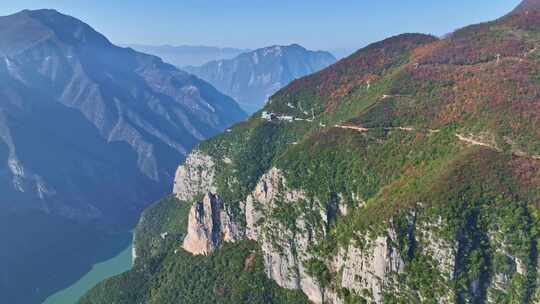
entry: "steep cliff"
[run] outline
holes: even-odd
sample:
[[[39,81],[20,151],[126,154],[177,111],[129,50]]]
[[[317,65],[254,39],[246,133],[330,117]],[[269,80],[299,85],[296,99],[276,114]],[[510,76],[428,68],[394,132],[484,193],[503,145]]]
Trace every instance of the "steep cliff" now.
[[[443,39],[421,34],[404,34],[370,45],[347,58],[315,74],[295,81],[272,96],[262,113],[199,145],[177,172],[174,191],[191,208],[183,249],[202,259],[208,259],[248,240],[256,243],[262,257],[265,275],[284,289],[301,291],[313,303],[536,303],[540,302],[538,241],[540,224],[540,95],[539,18],[530,18],[530,13],[508,15],[496,21],[464,28]],[[194,240],[201,246],[184,246]],[[233,230],[233,238],[221,232]]]
[[[189,216],[188,229],[183,248],[193,254],[211,254],[227,242],[237,242],[244,237],[259,243],[264,262],[266,275],[283,288],[301,290],[313,303],[355,303],[363,299],[380,303],[387,301],[425,302],[437,298],[444,304],[470,300],[475,302],[496,303],[515,297],[533,304],[537,299],[535,285],[529,285],[537,279],[537,211],[525,201],[514,201],[504,193],[521,196],[521,190],[507,184],[506,178],[512,179],[512,172],[521,160],[484,150],[471,151],[455,143],[454,147],[444,154],[464,150],[460,156],[450,164],[444,163],[423,177],[409,177],[394,182],[405,185],[395,190],[386,189],[366,203],[356,194],[350,194],[352,204],[347,204],[346,193],[328,193],[328,201],[324,202],[308,189],[292,188],[285,177],[284,169],[272,168],[262,176],[252,192],[239,204],[241,217],[234,229],[234,239],[222,233],[213,238],[205,234],[201,239],[199,231],[207,229],[228,230],[232,216],[223,221],[223,211],[226,205],[221,199],[212,205],[213,212],[204,212],[204,221],[194,210],[211,204],[217,195],[206,195],[201,203],[195,203]],[[526,164],[533,166],[533,179],[528,181],[538,185],[538,162],[530,160]],[[501,172],[498,163],[507,161],[518,162]],[[204,249],[185,245],[195,238],[204,245]],[[450,172],[440,173],[449,165],[453,168]],[[177,180],[177,185],[182,185],[183,180]],[[428,151],[416,151],[422,155]],[[399,191],[391,194],[385,191]]]
[[[190,204],[180,201],[173,197],[169,197],[149,207],[143,214],[135,232],[135,239],[134,243],[137,254],[133,270],[100,283],[79,301],[84,304],[113,303],[123,304],[142,303],[192,303],[202,304],[221,303],[234,304],[247,302],[262,304],[270,302],[308,304],[308,300],[302,293],[283,289],[265,276],[262,254],[255,243],[246,241],[220,244],[222,249],[204,256],[200,255],[195,256],[182,249],[182,243],[189,231]]]

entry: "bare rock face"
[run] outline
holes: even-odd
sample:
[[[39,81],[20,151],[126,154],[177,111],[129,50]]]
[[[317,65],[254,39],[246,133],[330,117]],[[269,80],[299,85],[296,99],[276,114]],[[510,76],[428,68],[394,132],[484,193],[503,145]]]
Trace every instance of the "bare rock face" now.
[[[206,254],[211,252],[220,245],[221,241],[220,236],[220,228],[219,217],[222,201],[218,198],[210,194],[207,194],[202,201],[194,204],[190,211],[188,223],[188,231],[182,247],[187,251],[195,255]]]
[[[218,195],[206,192],[202,201],[194,204],[190,212],[188,234],[183,243],[184,249],[194,254],[208,254],[219,248],[225,242],[234,242],[247,238],[258,242],[262,250],[266,275],[280,286],[288,289],[301,290],[314,304],[331,303],[342,304],[345,300],[338,294],[337,290],[347,290],[352,294],[360,295],[375,303],[383,303],[384,292],[401,288],[398,278],[405,270],[405,261],[396,245],[398,241],[397,233],[391,223],[385,232],[375,237],[371,235],[357,236],[363,238],[362,246],[353,243],[339,249],[337,255],[328,260],[316,256],[313,250],[327,236],[329,224],[337,214],[342,214],[343,199],[338,193],[335,200],[323,203],[308,196],[302,189],[289,189],[282,170],[273,168],[261,177],[255,188],[240,205],[240,215],[234,215]],[[416,214],[412,212],[410,222],[410,238],[414,238],[418,245],[418,253],[428,255],[437,259],[436,269],[447,281],[451,281],[455,267],[456,245],[445,241],[438,236],[437,227],[445,224],[441,222],[425,223],[417,223]],[[215,189],[213,184],[214,164],[211,158],[199,152],[195,152],[190,156],[177,175],[176,194],[189,201],[201,192]],[[335,279],[331,286],[322,284],[309,270],[309,265],[314,259],[325,265]],[[451,291],[440,295],[442,304],[451,301]],[[360,209],[364,202],[358,198]],[[301,212],[293,211],[301,205]]]
[[[322,227],[313,227],[307,223],[305,217],[301,216],[296,218],[294,227],[289,226],[282,221],[271,216],[275,211],[297,202],[308,200],[307,196],[302,190],[289,189],[285,186],[287,182],[278,168],[272,168],[269,172],[262,176],[254,191],[247,197],[245,210],[247,229],[247,236],[251,239],[257,240],[261,243],[267,276],[275,281],[279,286],[290,289],[301,289],[313,303],[320,303],[324,302],[324,290],[317,281],[308,274],[305,264],[312,256],[309,252],[310,246],[317,244],[318,237],[326,233]],[[326,222],[326,213],[321,208],[319,202],[314,202],[312,213],[320,217],[319,222]]]
[[[375,237],[367,234],[363,236],[363,247],[353,243],[339,249],[337,255],[329,260],[315,256],[313,249],[327,236],[329,224],[337,214],[342,214],[343,199],[338,193],[335,200],[323,203],[308,196],[302,189],[289,189],[282,170],[273,168],[261,177],[255,188],[240,205],[241,217],[233,215],[219,196],[207,191],[202,201],[194,204],[190,212],[188,234],[183,243],[184,249],[194,254],[208,254],[219,248],[225,242],[234,242],[247,238],[258,242],[262,250],[266,275],[280,286],[288,289],[301,290],[314,304],[331,303],[341,304],[345,301],[336,290],[347,290],[352,294],[362,295],[374,303],[382,303],[384,291],[400,289],[398,277],[404,273],[405,263],[397,247],[398,236],[391,224],[385,232]],[[415,237],[421,252],[437,258],[436,269],[450,282],[454,268],[456,245],[448,243],[437,237],[436,228],[443,223],[430,223],[416,224],[416,215],[412,213],[411,218],[411,237]],[[214,164],[211,158],[199,152],[195,152],[190,156],[177,175],[176,194],[189,201],[201,192],[215,189],[213,184]],[[309,265],[314,259],[325,265],[335,279],[331,286],[325,285],[309,271]],[[301,212],[294,211],[299,205],[303,206]],[[358,205],[362,207],[363,201],[358,198]],[[445,303],[452,298],[444,298],[441,303]]]
[[[265,271],[267,276],[272,279],[280,286],[289,289],[300,289],[298,273],[296,271],[298,262],[293,252],[294,245],[290,239],[287,240],[280,240],[273,244],[269,242],[263,242],[261,246],[263,251],[264,257]],[[280,246],[275,248],[274,245]],[[281,252],[277,250],[281,248]]]
[[[379,237],[372,241],[366,238],[369,243],[365,248],[361,249],[355,246],[351,245],[345,250],[341,251],[337,259],[337,269],[341,269],[342,274],[340,279],[341,287],[357,292],[359,295],[364,290],[368,290],[372,296],[372,300],[377,303],[382,303],[382,293],[386,287],[392,283],[392,277],[403,271],[404,263],[396,249],[389,245],[395,239],[395,233],[390,230],[387,237]]]
[[[258,241],[262,248],[266,274],[280,286],[290,289],[301,289],[315,303],[322,303],[324,298],[324,292],[317,280],[311,277],[303,264],[313,257],[309,254],[309,247],[316,244],[318,238],[327,232],[323,230],[314,231],[303,217],[297,217],[294,230],[288,227],[282,222],[271,217],[271,213],[287,204],[291,204],[308,199],[303,191],[285,188],[286,182],[280,169],[273,168],[262,177],[254,190],[241,205],[241,210],[245,220],[245,226],[240,225],[233,214],[225,205],[220,197],[209,192],[204,197],[202,201],[194,204],[189,215],[188,232],[182,246],[185,250],[195,255],[208,254],[219,248],[225,242],[233,242],[246,238]],[[188,157],[185,164],[178,169],[175,187],[175,194],[181,199],[188,201],[192,199],[201,192],[215,189],[213,185],[214,164],[210,158],[199,152],[195,152]],[[320,222],[327,222],[326,214],[316,201],[313,213],[321,217]]]
[[[252,195],[247,197],[245,205],[245,209],[246,231],[246,237],[251,240],[257,241],[259,233],[258,224],[262,219],[263,216],[259,209],[260,207],[259,202],[254,199]]]
[[[199,151],[194,151],[188,156],[183,165],[179,166],[176,172],[173,190],[173,192],[179,200],[190,202],[197,196],[208,192],[213,193],[217,192],[214,184],[215,164],[211,157]]]
[[[188,222],[188,231],[183,243],[183,248],[187,251],[195,255],[206,255],[212,252],[221,246],[223,242],[232,242],[237,241],[243,238],[242,230],[239,226],[233,219],[233,214],[224,205],[222,199],[215,195],[207,193],[201,202],[195,203],[190,210]]]
[[[299,191],[290,191],[282,194],[280,186],[284,180],[280,171],[276,168],[272,168],[271,170],[262,176],[254,191],[246,198],[245,209],[247,237],[253,240],[258,240],[260,232],[260,225],[257,224],[264,218],[264,211],[269,211],[275,207],[274,202],[282,197],[288,202],[292,202],[304,198],[304,194]]]

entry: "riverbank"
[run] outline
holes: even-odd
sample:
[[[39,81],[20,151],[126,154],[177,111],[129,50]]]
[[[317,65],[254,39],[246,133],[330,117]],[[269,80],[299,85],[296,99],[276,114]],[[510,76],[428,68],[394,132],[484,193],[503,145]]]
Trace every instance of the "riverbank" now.
[[[56,293],[47,298],[43,304],[73,304],[77,302],[81,296],[98,283],[108,278],[124,272],[130,270],[132,266],[132,243],[128,243],[130,244],[117,255],[103,262],[97,263],[93,265],[92,269],[71,286]]]

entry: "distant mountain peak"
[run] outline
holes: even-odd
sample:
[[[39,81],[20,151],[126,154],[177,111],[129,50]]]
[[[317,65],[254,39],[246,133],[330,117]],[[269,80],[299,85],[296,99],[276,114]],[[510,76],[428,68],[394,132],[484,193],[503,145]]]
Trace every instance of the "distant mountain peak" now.
[[[5,19],[9,19],[12,21],[22,21],[26,19],[32,19],[41,22],[41,25],[45,27],[51,27],[54,21],[58,22],[63,21],[65,26],[69,22],[84,24],[83,22],[77,19],[67,15],[65,15],[53,9],[40,9],[32,10],[26,9],[10,15],[0,17],[0,18]]]
[[[155,55],[160,57],[165,61],[178,67],[191,66],[199,66],[211,61],[226,59],[231,59],[243,53],[251,51],[250,49],[240,49],[229,47],[221,47],[198,45],[155,45],[133,44],[127,44],[123,46],[130,47],[141,52]]]
[[[36,105],[45,108],[39,122],[50,126],[52,116],[59,117],[72,127],[91,127],[80,132],[80,139],[84,141],[91,137],[126,143],[137,158],[137,163],[130,164],[130,170],[136,170],[143,180],[148,180],[148,184],[163,188],[172,174],[171,170],[189,148],[200,140],[216,133],[233,123],[243,118],[244,114],[232,99],[220,93],[208,84],[179,70],[155,57],[115,46],[102,35],[84,22],[53,10],[26,10],[7,16],[0,16],[0,103],[0,114],[9,113],[29,129],[39,130],[42,125],[25,120],[33,116]],[[26,201],[45,198],[42,190],[53,177],[54,172],[43,170],[33,175],[27,172],[12,188],[15,198],[19,192],[27,194],[37,193]],[[16,163],[19,168],[32,162],[16,153],[25,150],[13,142],[9,142],[10,152],[9,164]],[[84,148],[93,153],[119,153],[102,141]],[[51,145],[50,150],[62,155],[73,153],[81,160],[88,156],[72,152],[65,144]],[[0,115],[0,151],[4,146],[3,131],[13,129],[12,123]],[[56,195],[57,201],[70,202],[71,198],[62,201],[61,196],[69,197],[71,190],[58,191]],[[61,130],[42,135],[52,141]],[[0,176],[0,188],[4,187],[6,179]],[[50,160],[60,166],[64,165],[63,160]],[[6,172],[4,166],[0,165],[0,172]],[[21,112],[15,114],[12,108],[16,108]],[[39,180],[35,181],[34,175],[40,175]],[[17,139],[27,137],[12,135]],[[62,188],[57,185],[50,189]],[[168,160],[175,165],[166,164]],[[95,169],[89,165],[89,171]],[[66,174],[67,179],[73,175]]]
[[[278,57],[283,55],[283,49],[287,47],[276,45],[274,46],[267,47],[260,49],[256,50],[252,53],[262,53],[263,56],[267,56],[269,55],[273,56]]]
[[[298,49],[307,50],[306,48],[299,44],[295,43],[291,44],[285,45],[276,45],[263,48],[263,49],[274,48],[281,48]]]
[[[301,50],[304,51],[308,51],[307,49],[299,44],[295,43],[287,45],[274,45],[266,47],[261,48],[254,51],[274,50],[293,49]]]
[[[65,16],[67,17],[67,15],[64,15],[54,9],[37,9],[33,10],[27,9],[25,9],[15,14],[26,14],[34,16],[52,16],[56,15]]]
[[[540,11],[540,0],[523,0],[512,12],[512,14],[519,14],[528,13],[532,11]]]
[[[13,55],[14,50],[21,51],[33,46],[37,43],[43,42],[55,38],[58,40],[70,45],[78,45],[85,44],[103,46],[110,46],[112,45],[107,38],[82,21],[67,15],[65,15],[53,9],[40,9],[36,10],[23,10],[14,14],[0,17],[0,54]]]
[[[270,96],[293,80],[318,71],[336,62],[335,57],[328,52],[316,51],[311,51],[298,44],[274,45],[243,53],[232,59],[212,61],[198,67],[192,66],[183,68],[188,72],[193,74],[209,82],[224,93],[232,97],[249,113],[253,113],[261,108]]]

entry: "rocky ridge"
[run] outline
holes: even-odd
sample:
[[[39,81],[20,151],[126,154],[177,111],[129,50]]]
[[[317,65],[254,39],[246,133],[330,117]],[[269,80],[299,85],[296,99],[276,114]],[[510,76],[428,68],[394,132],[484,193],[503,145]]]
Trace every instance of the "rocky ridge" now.
[[[310,51],[296,44],[285,46],[272,46],[243,53],[231,59],[212,61],[197,67],[192,66],[182,68],[207,81],[224,93],[234,98],[247,113],[254,113],[261,108],[270,96],[293,80],[318,71],[337,61],[330,53],[321,51]]]
[[[86,177],[88,185],[100,184],[95,178],[108,170],[108,176],[121,175],[114,171],[129,170],[131,160],[136,171],[131,173],[141,180],[147,179],[145,189],[160,188],[161,193],[173,176],[173,168],[187,153],[193,145],[242,118],[243,114],[231,99],[219,93],[208,84],[163,62],[159,58],[116,46],[88,25],[74,18],[52,10],[26,10],[13,15],[0,17],[0,75],[2,82],[0,89],[0,138],[9,151],[5,163],[8,174],[1,177],[2,183],[12,183],[9,199],[25,207],[37,200],[51,209],[73,209],[73,213],[78,212],[77,207],[63,202],[84,200],[85,187],[77,181]],[[52,142],[65,143],[50,147],[52,156],[44,152],[42,157],[65,173],[61,177],[45,170],[40,158],[32,156],[29,150],[38,148],[39,140],[32,137],[32,133]],[[76,170],[70,160],[78,157],[78,161],[86,160],[88,166],[81,166]],[[55,121],[70,123],[69,128],[78,133],[78,138]],[[125,155],[123,159],[114,159],[113,153]],[[18,124],[23,124],[25,128],[14,128]],[[66,186],[61,189],[61,178]]]

